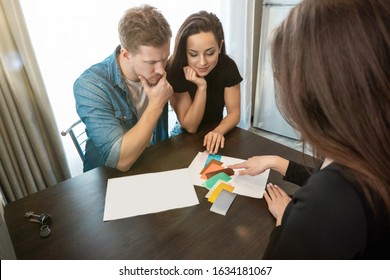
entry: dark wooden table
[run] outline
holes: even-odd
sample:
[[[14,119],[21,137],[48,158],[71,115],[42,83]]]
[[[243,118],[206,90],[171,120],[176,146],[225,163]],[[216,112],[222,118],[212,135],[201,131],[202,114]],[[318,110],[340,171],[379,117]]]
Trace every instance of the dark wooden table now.
[[[200,203],[195,206],[111,221],[103,222],[107,178],[170,170],[188,167],[197,153],[204,150],[202,144],[205,131],[195,135],[183,134],[148,148],[134,165],[130,171],[124,173],[105,167],[98,168],[60,183],[49,188],[9,204],[5,208],[5,217],[16,254],[18,259],[142,259],[261,259],[276,221],[269,212],[265,200],[241,196],[237,196],[225,217],[210,211],[211,204],[204,197],[207,192],[205,188],[195,187]],[[254,155],[276,154],[300,162],[304,161],[301,153],[242,129],[236,128],[226,135],[226,147],[218,153],[227,156],[245,159]],[[51,227],[52,233],[48,238],[41,238],[39,234],[40,225],[28,221],[24,215],[26,211],[47,212],[53,215]],[[271,171],[269,181],[280,185],[292,194],[297,187],[283,181],[281,175]]]

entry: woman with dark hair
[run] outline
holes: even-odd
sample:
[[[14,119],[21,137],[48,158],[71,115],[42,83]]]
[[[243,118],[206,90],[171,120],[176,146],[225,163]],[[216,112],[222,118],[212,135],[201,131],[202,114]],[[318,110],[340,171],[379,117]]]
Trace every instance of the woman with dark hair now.
[[[240,84],[242,78],[234,61],[226,54],[223,29],[221,23],[215,14],[203,11],[188,16],[179,29],[175,41],[174,51],[167,64],[167,79],[174,89],[174,93],[170,100],[171,105],[176,113],[178,122],[172,134],[180,134],[182,128],[191,133],[196,133],[200,125],[208,123],[219,123],[216,127],[205,136],[203,144],[210,153],[217,153],[218,149],[224,147],[224,135],[239,123],[240,117]],[[226,104],[227,114],[224,118],[223,113]]]
[[[301,134],[301,139],[312,147],[316,157],[322,160],[318,167],[310,173],[302,166],[277,156],[259,156],[232,167],[245,169],[239,173],[254,175],[270,168],[282,173],[287,179],[303,186],[291,198],[279,187],[268,183],[265,197],[270,211],[276,219],[276,227],[271,235],[269,244],[264,257],[270,259],[390,259],[390,251],[390,74],[390,6],[387,0],[305,0],[294,8],[284,22],[276,29],[272,45],[272,57],[275,76],[277,104],[288,122]]]

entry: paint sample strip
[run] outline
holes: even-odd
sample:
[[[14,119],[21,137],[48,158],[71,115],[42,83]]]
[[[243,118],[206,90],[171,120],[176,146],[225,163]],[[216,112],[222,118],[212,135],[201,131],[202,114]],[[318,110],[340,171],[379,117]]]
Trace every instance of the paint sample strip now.
[[[224,190],[222,190],[213,204],[210,209],[210,211],[223,215],[227,215],[226,214],[234,200],[237,195],[237,194]]]
[[[214,176],[207,180],[203,183],[203,186],[210,190],[215,184],[218,180],[223,180],[221,181],[227,182],[231,180],[232,178],[226,174],[222,172]]]
[[[234,188],[233,186],[229,185],[224,182],[219,183],[217,186],[212,192],[208,199],[209,202],[214,203],[219,195],[222,191],[223,190],[230,191],[228,192],[233,192]]]
[[[217,171],[225,169],[223,166],[213,162],[209,162],[211,163],[206,167],[201,176],[201,179],[206,180],[212,177],[207,177],[207,174],[209,173],[218,172],[215,175],[219,173],[221,173]]]
[[[220,161],[222,157],[221,155],[215,154],[209,154],[209,155],[205,163],[205,166],[207,166],[210,161],[213,160]]]
[[[223,169],[218,169],[214,171],[208,172],[208,170],[206,170],[204,174],[207,179],[208,179],[218,174],[219,173],[223,172],[228,175],[230,176],[234,175],[234,170],[230,168],[225,168]]]

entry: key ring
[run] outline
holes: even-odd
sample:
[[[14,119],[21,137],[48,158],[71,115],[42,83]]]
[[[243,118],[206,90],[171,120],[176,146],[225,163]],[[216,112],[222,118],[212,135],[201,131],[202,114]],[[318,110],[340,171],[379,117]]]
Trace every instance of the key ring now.
[[[49,226],[46,224],[44,225],[42,225],[40,229],[40,236],[43,238],[47,237],[51,234],[51,230]]]

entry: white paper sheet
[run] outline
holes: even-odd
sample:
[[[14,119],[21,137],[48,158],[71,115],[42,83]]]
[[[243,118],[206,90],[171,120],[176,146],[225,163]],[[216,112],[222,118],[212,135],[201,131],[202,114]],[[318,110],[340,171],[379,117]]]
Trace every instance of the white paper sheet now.
[[[144,174],[111,179],[108,180],[107,187],[104,214],[103,220],[105,221],[164,211],[172,209],[191,206],[199,204],[199,202],[187,168],[162,172]]]
[[[243,175],[238,175],[238,170],[234,170],[236,171],[235,175],[231,175],[232,179],[229,183],[231,185],[235,188],[233,192],[240,195],[252,197],[257,198],[262,198],[264,193],[269,174],[269,170],[255,176]],[[200,172],[203,168],[208,156],[208,152],[199,152],[195,157],[188,168],[191,176],[191,179],[194,185],[201,186],[205,180],[200,178]],[[229,165],[240,163],[246,160],[226,156],[222,156],[220,161],[223,162],[223,166],[226,167]]]

